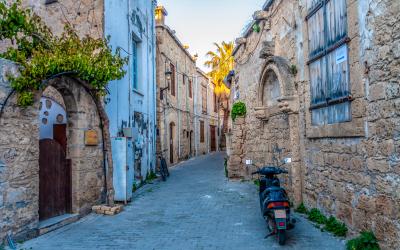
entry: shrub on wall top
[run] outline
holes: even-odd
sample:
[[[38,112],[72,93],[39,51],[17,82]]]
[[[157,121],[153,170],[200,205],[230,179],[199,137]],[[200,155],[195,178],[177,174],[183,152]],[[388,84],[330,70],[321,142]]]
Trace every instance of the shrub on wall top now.
[[[233,122],[239,116],[243,117],[244,116],[246,115],[247,111],[245,103],[244,103],[240,101],[235,103],[234,103],[232,107],[231,115]]]

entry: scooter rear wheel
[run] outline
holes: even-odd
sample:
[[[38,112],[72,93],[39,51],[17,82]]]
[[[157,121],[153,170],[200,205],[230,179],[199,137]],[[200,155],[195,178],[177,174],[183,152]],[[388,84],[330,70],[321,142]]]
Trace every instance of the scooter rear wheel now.
[[[278,239],[279,245],[285,245],[286,241],[286,230],[278,230]]]

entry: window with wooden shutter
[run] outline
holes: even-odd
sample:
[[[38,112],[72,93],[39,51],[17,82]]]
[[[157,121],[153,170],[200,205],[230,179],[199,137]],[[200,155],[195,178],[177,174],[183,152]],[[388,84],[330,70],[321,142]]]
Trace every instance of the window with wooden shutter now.
[[[192,90],[192,81],[190,78],[188,81],[189,96],[189,98],[192,98],[193,95]]]
[[[137,90],[139,89],[138,78],[138,51],[137,49],[138,45],[136,41],[133,41],[132,46],[132,57],[131,55],[132,63],[132,75],[133,87],[136,91]]]
[[[348,40],[347,31],[347,9],[346,0],[334,0],[324,1],[308,0],[309,13],[306,18],[307,20],[309,39],[309,63],[311,94],[311,101],[312,125],[322,125],[346,122],[351,120],[351,108],[350,104],[351,98],[349,80],[348,48],[347,44]]]
[[[200,142],[203,143],[204,143],[205,140],[204,131],[205,133],[204,128],[204,121],[200,121]]]
[[[213,102],[214,112],[216,113],[218,112],[217,108],[218,110],[218,101],[217,96],[215,92],[215,87],[216,87],[214,83],[213,86]]]
[[[207,88],[206,86],[202,86],[202,112],[203,114],[207,114]]]
[[[171,61],[170,66],[170,70],[172,74],[171,73],[170,88],[170,92],[172,96],[175,96],[175,86],[176,72],[175,67],[172,63]]]

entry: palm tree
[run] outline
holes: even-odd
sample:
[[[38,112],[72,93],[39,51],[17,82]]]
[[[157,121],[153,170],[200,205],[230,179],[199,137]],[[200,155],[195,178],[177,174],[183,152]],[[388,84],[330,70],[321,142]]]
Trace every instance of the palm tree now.
[[[226,77],[234,67],[234,59],[232,54],[234,49],[234,45],[233,42],[225,43],[227,42],[222,42],[221,45],[214,43],[217,48],[216,52],[210,51],[205,55],[211,59],[205,62],[205,66],[211,68],[211,70],[208,74],[212,80],[215,85],[214,91],[217,96],[218,100],[218,115],[221,108],[224,111],[222,129],[220,140],[220,147],[223,148],[225,147],[225,136],[224,136],[227,131],[228,126],[229,108],[229,101],[230,89],[224,84],[224,80]]]
[[[205,67],[211,68],[211,70],[208,74],[216,86],[215,91],[216,95],[221,95],[225,94],[229,95],[230,91],[225,85],[223,81],[232,69],[233,71],[234,63],[234,59],[232,55],[234,47],[233,42],[225,43],[227,42],[222,42],[221,45],[214,43],[217,48],[216,52],[210,51],[205,55],[211,59],[205,62]]]

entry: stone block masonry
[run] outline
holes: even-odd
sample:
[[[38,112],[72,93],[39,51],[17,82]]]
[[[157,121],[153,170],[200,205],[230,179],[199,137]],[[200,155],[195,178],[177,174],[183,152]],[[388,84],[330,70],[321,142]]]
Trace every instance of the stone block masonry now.
[[[35,97],[35,101],[33,106],[25,108],[20,107],[17,103],[17,97],[15,93],[10,96],[11,90],[6,75],[17,72],[17,66],[9,61],[0,59],[0,103],[5,106],[0,118],[0,242],[5,239],[6,235],[10,234],[16,239],[24,239],[33,237],[37,234],[39,225],[39,213],[41,209],[39,201],[40,188],[39,161],[39,108],[40,98],[42,93],[38,92]],[[65,205],[69,213],[84,215],[90,212],[93,205],[101,203],[105,199],[103,154],[100,121],[95,104],[92,98],[76,80],[68,78],[58,78],[50,81],[49,85],[56,89],[63,98],[67,113],[67,136],[66,157],[71,163],[71,182],[66,188],[70,188],[71,196]],[[84,134],[86,130],[96,131],[99,137],[99,143],[95,146],[86,146],[84,142]],[[41,152],[50,154],[53,152]]]
[[[290,173],[285,183],[296,205],[302,201],[309,207],[317,207],[327,215],[333,215],[346,223],[353,235],[364,230],[372,230],[378,238],[383,249],[400,249],[400,198],[398,194],[400,189],[400,104],[399,50],[400,36],[400,2],[387,0],[381,1],[370,0],[364,1],[329,1],[338,6],[341,2],[346,3],[348,39],[344,40],[348,48],[348,74],[350,97],[349,119],[343,122],[332,122],[343,115],[343,111],[336,114],[326,113],[318,117],[313,117],[312,98],[312,79],[317,73],[311,71],[309,63],[311,42],[309,36],[312,20],[305,17],[309,14],[310,6],[301,1],[271,1],[266,10],[269,14],[267,20],[258,21],[262,31],[258,33],[249,30],[245,35],[245,46],[241,43],[235,48],[236,68],[236,84],[232,87],[238,94],[240,100],[246,103],[248,112],[245,118],[232,123],[231,130],[232,136],[228,168],[230,178],[250,179],[249,172],[243,161],[250,158],[258,165],[273,164],[280,152],[282,157],[292,157],[293,162],[286,166]],[[317,125],[315,121],[324,117],[330,118],[327,122]]]

